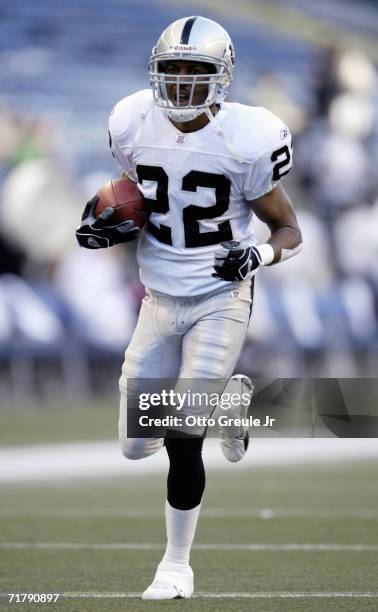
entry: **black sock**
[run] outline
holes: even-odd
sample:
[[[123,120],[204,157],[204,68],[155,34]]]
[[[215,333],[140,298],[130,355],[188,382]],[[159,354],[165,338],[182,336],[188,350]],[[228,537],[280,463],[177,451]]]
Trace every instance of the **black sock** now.
[[[182,510],[189,510],[199,505],[205,486],[205,473],[202,455],[203,438],[187,437],[172,437],[172,435],[166,435],[165,443],[170,463],[167,481],[167,498],[170,505],[175,508]]]

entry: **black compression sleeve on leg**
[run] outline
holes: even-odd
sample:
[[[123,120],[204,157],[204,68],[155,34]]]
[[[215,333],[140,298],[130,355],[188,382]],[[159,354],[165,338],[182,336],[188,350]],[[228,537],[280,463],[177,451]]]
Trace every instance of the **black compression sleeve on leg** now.
[[[167,482],[167,498],[170,505],[175,508],[182,510],[189,510],[199,505],[205,486],[205,473],[202,455],[203,438],[185,437],[176,438],[168,435],[165,440],[165,444],[170,463]]]

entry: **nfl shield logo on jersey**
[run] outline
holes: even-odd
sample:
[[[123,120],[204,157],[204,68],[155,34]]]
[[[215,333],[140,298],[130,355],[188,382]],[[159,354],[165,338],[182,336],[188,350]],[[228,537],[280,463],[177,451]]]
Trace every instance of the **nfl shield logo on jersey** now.
[[[180,134],[176,134],[176,142],[179,144],[184,144],[186,140],[186,135],[182,133],[178,133]]]

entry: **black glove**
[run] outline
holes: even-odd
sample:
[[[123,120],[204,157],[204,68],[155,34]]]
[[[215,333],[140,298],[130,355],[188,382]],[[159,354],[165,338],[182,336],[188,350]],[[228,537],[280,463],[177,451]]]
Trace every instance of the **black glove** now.
[[[261,263],[261,258],[257,248],[253,246],[243,248],[239,248],[239,242],[233,241],[221,243],[222,250],[215,252],[215,261],[214,268],[215,272],[211,276],[230,282],[240,281],[244,280],[251,271],[257,269]]]
[[[82,222],[76,231],[76,237],[80,246],[90,249],[104,248],[135,239],[139,234],[139,227],[131,220],[124,221],[116,225],[111,225],[111,218],[114,212],[113,207],[108,207],[103,210],[97,219],[95,217],[95,210],[99,195],[95,195],[86,205],[82,217]]]

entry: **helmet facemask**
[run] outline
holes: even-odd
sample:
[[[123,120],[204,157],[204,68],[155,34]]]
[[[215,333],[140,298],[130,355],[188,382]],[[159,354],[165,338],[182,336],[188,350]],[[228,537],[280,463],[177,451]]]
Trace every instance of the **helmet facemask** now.
[[[214,103],[219,104],[225,97],[229,86],[231,82],[235,60],[233,45],[230,37],[224,28],[212,20],[199,16],[192,16],[179,19],[168,26],[160,36],[152,51],[149,64],[149,75],[155,103],[164,110],[166,115],[172,120],[180,123],[191,121],[203,113],[211,114],[210,108]],[[202,65],[200,73],[190,74],[196,70],[189,70],[191,64]],[[188,65],[188,74],[181,68],[176,65],[185,61]],[[168,63],[175,64],[167,74],[163,67]]]
[[[171,119],[178,122],[189,122],[208,110],[215,103],[220,103],[226,95],[231,78],[226,62],[217,58],[186,54],[157,54],[154,47],[149,66],[150,82],[153,92],[155,103],[166,111],[167,116]],[[209,67],[208,73],[190,74],[170,74],[165,71],[166,66],[171,62],[180,62],[178,61],[191,62]],[[203,88],[202,97],[200,94]]]

